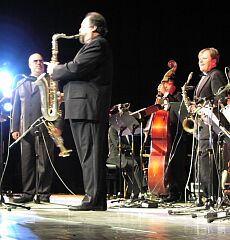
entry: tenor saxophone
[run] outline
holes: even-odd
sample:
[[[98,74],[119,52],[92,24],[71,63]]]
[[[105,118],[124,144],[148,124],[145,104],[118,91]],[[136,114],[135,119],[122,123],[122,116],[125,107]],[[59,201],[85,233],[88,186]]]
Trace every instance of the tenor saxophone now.
[[[58,82],[53,80],[51,76],[45,73],[44,73],[39,76],[35,82],[35,84],[39,87],[41,95],[41,110],[44,117],[47,121],[55,121],[62,114],[60,110],[60,104],[58,100]],[[66,36],[66,34],[62,33],[58,34],[54,34],[52,37],[52,52],[51,63],[57,63],[58,61],[58,51],[59,53],[58,46],[58,39],[61,38],[71,39],[75,39],[79,38],[79,35]]]
[[[56,145],[56,146],[60,148],[60,151],[59,156],[64,157],[69,156],[72,151],[70,148],[69,150],[64,147],[64,141],[62,137],[57,135],[55,132],[55,127],[53,123],[52,122],[58,119],[62,114],[61,110],[60,109],[60,103],[58,99],[58,93],[60,93],[58,89],[58,82],[53,80],[51,76],[48,74],[44,73],[39,76],[35,82],[35,84],[39,87],[41,99],[41,111],[43,116],[48,123],[44,122],[49,134],[54,141]],[[66,34],[62,33],[58,34],[54,34],[52,37],[52,52],[51,63],[57,63],[58,61],[58,44],[57,40],[60,38],[72,39],[76,39],[79,38],[79,35],[66,36]]]

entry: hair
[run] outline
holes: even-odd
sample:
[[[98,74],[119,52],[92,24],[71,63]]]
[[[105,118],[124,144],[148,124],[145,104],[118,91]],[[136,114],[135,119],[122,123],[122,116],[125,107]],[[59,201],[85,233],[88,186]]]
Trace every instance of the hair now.
[[[198,58],[203,52],[208,51],[209,51],[210,55],[212,59],[216,59],[216,63],[218,64],[220,59],[220,56],[218,50],[212,47],[210,48],[205,48],[201,50],[198,54]]]
[[[96,33],[97,31],[100,35],[105,36],[108,32],[107,24],[105,19],[100,13],[96,12],[90,12],[86,14],[86,17],[89,17],[90,23],[94,26],[96,26]]]
[[[43,60],[43,58],[42,54],[41,54],[37,52],[34,53],[29,56],[28,63],[31,63],[32,58],[36,55],[39,55]]]

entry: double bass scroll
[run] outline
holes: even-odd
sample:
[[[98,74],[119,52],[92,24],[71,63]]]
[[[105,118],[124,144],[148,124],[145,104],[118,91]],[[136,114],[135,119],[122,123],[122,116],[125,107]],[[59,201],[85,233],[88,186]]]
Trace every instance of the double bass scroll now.
[[[162,82],[167,82],[169,79],[173,77],[177,69],[177,64],[174,60],[170,60],[168,63],[168,67],[170,68],[165,74],[163,77],[163,79],[162,79],[160,84],[164,83]],[[162,98],[162,96],[161,92],[158,91],[157,96],[156,94],[156,99],[155,104],[160,104],[160,102]]]

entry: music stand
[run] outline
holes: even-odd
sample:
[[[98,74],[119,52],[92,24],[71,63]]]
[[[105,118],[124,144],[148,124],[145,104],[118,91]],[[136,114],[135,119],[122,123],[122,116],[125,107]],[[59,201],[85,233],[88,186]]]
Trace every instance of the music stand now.
[[[133,138],[134,134],[138,134],[140,129],[138,128],[140,124],[139,123],[135,118],[136,117],[131,116],[128,111],[126,112],[118,113],[111,116],[109,121],[111,126],[118,132],[118,145],[119,157],[120,177],[120,192],[121,190],[122,169],[121,146],[121,137],[124,136],[131,135],[132,137],[131,149],[132,165],[132,193],[133,191],[134,169],[134,140]]]
[[[132,192],[130,197],[132,201],[134,197],[134,178],[135,178],[138,189],[139,187],[139,191],[141,194],[142,186],[142,173],[140,177],[139,174],[139,167],[137,162],[137,164],[136,168],[134,164],[135,162],[135,151],[134,136],[136,135],[140,135],[141,133],[141,128],[136,123],[138,123],[139,124],[135,118],[134,117],[134,120],[132,116],[131,119],[129,115],[129,120],[135,122],[133,121],[137,122],[134,124],[129,126],[132,126],[129,128],[128,126],[127,128],[123,133],[123,135],[128,134],[126,135],[131,135],[131,151],[132,173],[131,180]],[[135,171],[135,175],[134,173]]]

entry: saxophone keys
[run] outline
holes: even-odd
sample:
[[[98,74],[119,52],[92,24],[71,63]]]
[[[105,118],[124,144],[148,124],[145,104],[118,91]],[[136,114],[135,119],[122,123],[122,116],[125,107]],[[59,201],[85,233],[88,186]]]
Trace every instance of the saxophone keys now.
[[[66,149],[62,150],[59,154],[59,157],[66,157],[70,156],[70,154],[72,151],[72,149]]]

